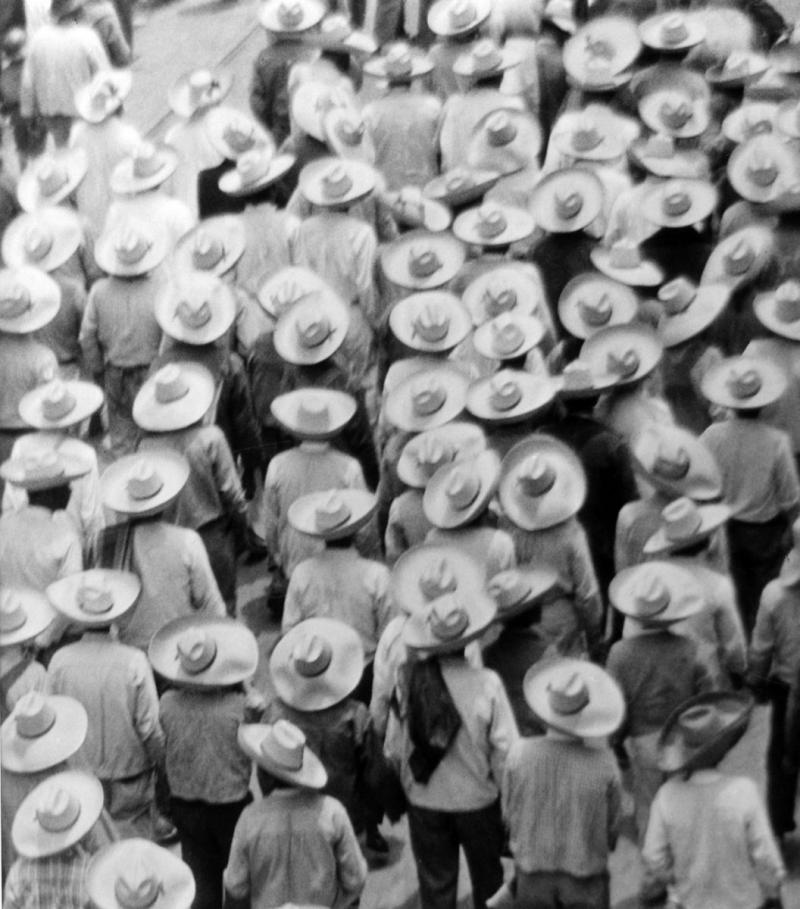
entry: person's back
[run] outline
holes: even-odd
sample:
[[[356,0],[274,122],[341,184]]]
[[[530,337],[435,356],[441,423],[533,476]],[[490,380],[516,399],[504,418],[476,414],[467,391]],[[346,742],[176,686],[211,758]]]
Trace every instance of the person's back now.
[[[82,540],[76,524],[67,512],[60,510],[53,511],[38,505],[28,505],[16,511],[3,513],[0,517],[0,575],[3,585],[32,588],[44,592],[50,583],[82,569]]]
[[[469,141],[479,123],[489,114],[499,109],[524,110],[523,101],[518,96],[506,95],[493,88],[479,87],[462,94],[452,94],[443,105],[439,127],[439,141],[442,172],[446,171],[458,166],[466,166]]]
[[[18,412],[19,401],[28,391],[54,378],[57,373],[57,358],[51,349],[30,335],[13,335],[0,332],[0,429],[22,429],[28,427]]]

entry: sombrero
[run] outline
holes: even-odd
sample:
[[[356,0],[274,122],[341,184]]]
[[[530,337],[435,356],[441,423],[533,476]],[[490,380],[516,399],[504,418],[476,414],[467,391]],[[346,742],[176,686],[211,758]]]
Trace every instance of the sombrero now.
[[[470,312],[475,326],[480,326],[490,319],[505,313],[513,313],[521,316],[532,315],[541,307],[546,307],[543,287],[537,273],[532,273],[512,264],[487,269],[473,279],[463,292],[462,299],[464,304]]]
[[[310,203],[322,207],[339,207],[348,206],[370,194],[375,189],[377,177],[376,172],[370,165],[363,162],[338,158],[323,158],[311,162],[304,167],[299,176],[299,188],[303,195]]]
[[[348,107],[334,107],[323,116],[322,122],[326,143],[333,154],[344,159],[364,162],[369,165],[375,165],[375,147],[365,122],[360,113]]]
[[[416,435],[405,444],[396,465],[397,475],[404,484],[413,488],[424,489],[428,482],[439,469],[458,460],[469,459],[478,454],[486,448],[486,438],[480,427],[468,422],[452,422]]]
[[[328,79],[310,77],[293,88],[291,95],[291,117],[300,135],[307,135],[321,143],[326,143],[326,138],[323,126],[323,119],[332,109],[341,108],[354,112],[356,103],[350,88]]]
[[[88,727],[88,717],[85,709],[79,701],[71,697],[45,694],[32,690],[21,696],[0,729],[0,764],[4,770],[21,774],[39,773],[66,761],[75,754],[84,742]]]
[[[94,255],[98,266],[107,274],[117,277],[135,277],[144,275],[154,270],[165,258],[169,250],[169,241],[165,230],[160,224],[129,217],[123,221],[102,233],[95,242]]]
[[[711,85],[722,89],[738,88],[752,81],[765,72],[768,67],[767,59],[761,54],[752,51],[736,50],[731,53],[724,62],[715,64],[706,70],[705,78]]]
[[[34,639],[49,627],[56,617],[55,612],[44,594],[31,588],[23,588],[1,587],[0,592],[0,649],[23,644]]]
[[[352,536],[370,521],[377,508],[377,500],[373,494],[364,490],[352,489],[330,489],[301,496],[293,502],[288,511],[288,522],[296,531],[327,540],[334,540]]]
[[[487,587],[497,606],[497,621],[506,621],[528,610],[532,606],[553,594],[562,586],[556,571],[546,568],[528,568],[510,569],[494,575],[489,581]]]
[[[481,636],[495,619],[497,610],[494,601],[482,587],[462,593],[460,589],[442,595],[420,610],[411,613],[403,628],[403,643],[411,650],[431,655],[451,652],[462,649],[466,644]]]
[[[590,252],[591,261],[600,272],[620,283],[632,287],[650,287],[660,285],[664,279],[664,272],[657,262],[643,258],[641,248],[631,239],[623,238],[613,242],[610,247],[596,245]]]
[[[7,266],[14,267],[28,265],[49,272],[64,264],[80,247],[83,241],[83,229],[77,212],[66,207],[42,207],[33,212],[21,214],[6,227],[2,239],[2,257]]]
[[[502,369],[493,375],[477,380],[470,385],[466,403],[468,411],[476,418],[485,423],[499,425],[522,422],[545,410],[555,399],[559,387],[558,383],[549,377],[520,370]]]
[[[790,278],[771,291],[759,294],[754,300],[753,305],[754,312],[757,318],[768,330],[777,335],[800,343],[800,282]]]
[[[470,316],[458,297],[444,290],[419,291],[401,300],[394,305],[389,315],[389,325],[394,336],[406,347],[426,353],[442,353],[453,349],[469,335],[472,327]]]
[[[710,112],[708,98],[701,96],[694,96],[677,88],[657,90],[647,94],[639,101],[639,114],[644,124],[654,132],[682,139],[698,137],[708,129],[710,122]]]
[[[295,164],[295,156],[288,154],[275,154],[271,146],[263,145],[244,152],[236,158],[235,166],[221,175],[218,181],[219,189],[227,195],[234,197],[242,197],[254,194],[273,184],[284,176]]]
[[[758,135],[770,134],[776,131],[779,106],[776,102],[760,101],[746,101],[727,115],[722,124],[722,130],[725,136],[732,142],[740,144]]]
[[[536,226],[533,216],[523,209],[510,206],[484,202],[481,206],[469,209],[459,214],[453,222],[452,230],[456,237],[466,243],[488,248],[507,245],[524,240],[532,235]]]
[[[638,35],[635,21],[624,16],[603,16],[594,18],[579,28],[573,36],[566,41],[563,48],[563,63],[568,76],[580,86],[589,89],[602,89],[614,84],[617,76],[630,67],[640,52],[641,42]]]
[[[559,397],[566,400],[579,398],[596,397],[614,387],[618,382],[618,376],[607,372],[596,372],[585,362],[574,360],[565,366],[560,376],[555,377],[559,384]]]
[[[701,277],[701,285],[723,283],[733,292],[739,286],[751,280],[759,274],[770,259],[774,250],[774,234],[768,227],[757,225],[750,225],[734,232],[719,241],[711,253],[704,267]]]
[[[448,207],[440,202],[425,196],[420,188],[415,186],[407,186],[398,191],[391,191],[384,194],[384,200],[389,206],[398,225],[408,228],[420,228],[430,231],[444,231],[449,227],[452,220],[452,215]]]
[[[750,202],[763,203],[774,201],[791,186],[797,183],[800,173],[800,155],[792,148],[778,137],[773,135],[759,135],[744,142],[735,149],[728,160],[727,173],[731,185],[738,195]]]
[[[461,207],[482,198],[488,190],[496,184],[501,175],[496,171],[481,170],[464,166],[457,166],[430,180],[423,189],[423,193],[430,198],[443,204],[453,207]]]
[[[643,552],[649,556],[660,556],[692,546],[708,537],[728,520],[731,513],[729,507],[723,504],[698,504],[685,497],[681,497],[666,505],[661,513],[661,527],[644,543]]]
[[[464,526],[471,522],[487,508],[496,492],[500,473],[500,458],[494,450],[485,450],[477,454],[440,467],[427,483],[423,498],[423,507],[426,518],[437,528],[452,529]]]
[[[409,432],[419,432],[444,425],[460,415],[466,403],[469,380],[460,370],[446,363],[412,375],[402,381],[388,393],[384,405],[384,412],[387,420],[401,430]]]
[[[101,408],[104,397],[103,390],[93,383],[79,380],[55,379],[48,383],[38,386],[23,396],[18,405],[18,411],[25,423],[37,429],[46,430],[64,429],[79,424]]]
[[[791,139],[796,139],[800,138],[800,99],[792,98],[779,105],[775,117],[775,124],[778,130]]]
[[[238,742],[241,749],[260,767],[272,775],[297,787],[319,790],[327,784],[328,776],[323,764],[307,745],[305,735],[299,728],[287,721],[279,719],[272,726],[261,723],[239,725]]]
[[[653,187],[645,196],[642,203],[642,213],[647,220],[661,227],[672,228],[686,227],[701,222],[710,216],[716,206],[718,198],[716,189],[710,182],[700,179],[683,178],[667,180]]]
[[[427,15],[427,23],[431,31],[436,35],[447,38],[475,30],[488,18],[491,12],[491,0],[438,0],[429,9]]]
[[[164,450],[124,456],[107,467],[101,477],[101,491],[104,505],[110,510],[119,514],[140,517],[146,517],[163,511],[176,499],[187,482],[190,468],[186,458],[176,453]]]
[[[220,276],[226,274],[240,259],[246,247],[246,237],[243,223],[237,215],[222,215],[203,220],[180,240],[174,254],[176,270],[180,273],[191,270],[214,274]]]
[[[113,192],[119,194],[139,194],[153,189],[164,183],[174,172],[178,163],[178,154],[167,146],[159,147],[149,142],[142,142],[132,153],[117,164],[111,173],[109,184]]]
[[[48,274],[34,267],[25,265],[14,268],[0,269],[0,331],[11,334],[30,334],[44,327],[54,319],[60,309],[61,293],[59,286]]]
[[[258,301],[264,310],[272,317],[277,320],[296,304],[304,300],[316,300],[323,310],[327,309],[326,300],[329,296],[333,301],[333,306],[341,305],[338,297],[329,285],[310,269],[300,266],[286,266],[265,279],[259,288],[257,294]]]
[[[266,30],[275,34],[285,34],[303,32],[307,31],[320,23],[326,14],[326,5],[318,0],[268,0],[260,7],[259,16],[259,21]]]
[[[603,203],[603,187],[598,177],[590,171],[577,168],[568,168],[552,172],[540,179],[533,192],[533,209],[536,214],[536,221],[539,226],[550,233],[570,233],[579,231],[591,224],[601,212]]]
[[[31,212],[40,207],[57,205],[68,198],[77,188],[85,177],[88,166],[87,158],[84,150],[79,148],[61,150],[43,155],[28,165],[20,176],[17,186],[17,197],[23,210]]]
[[[59,579],[48,586],[46,595],[54,608],[71,623],[85,628],[104,627],[123,618],[135,605],[141,590],[141,582],[136,574],[126,571],[98,568],[78,572]]]
[[[425,290],[441,287],[449,282],[460,270],[466,258],[466,248],[459,240],[447,233],[418,230],[411,231],[384,245],[380,252],[381,267],[388,280],[403,288]]]
[[[75,108],[82,119],[94,125],[103,122],[120,109],[132,86],[132,74],[129,70],[105,69],[97,72],[91,80],[76,91],[74,97]]]
[[[699,334],[715,321],[724,310],[730,298],[730,289],[725,283],[704,283],[696,286],[686,277],[678,277],[663,285],[657,293],[657,304],[664,310],[657,327],[657,334],[665,348],[670,348],[682,343]]]
[[[570,116],[565,125],[557,123],[550,139],[560,153],[572,159],[597,162],[610,161],[619,158],[625,153],[626,143],[617,126],[613,112],[600,112],[596,110],[577,111],[575,116]]]
[[[663,179],[672,178],[708,178],[710,171],[709,157],[701,150],[677,148],[672,137],[661,135],[653,135],[635,140],[627,148],[629,158],[646,172]]]
[[[214,106],[204,116],[203,122],[207,137],[216,151],[226,159],[234,161],[244,153],[263,146],[274,151],[275,144],[270,134],[250,116],[234,108],[226,106]]]
[[[390,83],[408,82],[429,74],[433,69],[433,62],[428,56],[413,49],[406,42],[396,42],[388,47],[382,56],[376,56],[364,63],[364,72],[376,78],[384,80]]]
[[[752,357],[738,356],[728,358],[710,368],[703,377],[701,385],[703,395],[713,403],[722,407],[740,410],[760,409],[776,402],[786,392],[787,380],[780,367],[768,360]]]
[[[168,89],[168,102],[173,112],[187,120],[197,113],[219,104],[227,95],[232,87],[233,79],[232,73],[227,70],[212,71],[203,67],[183,74]]]
[[[236,317],[236,303],[230,286],[213,274],[190,271],[179,274],[174,284],[174,293],[164,294],[154,300],[154,314],[157,322],[166,335],[181,342],[192,345],[208,345],[221,338],[229,331]]]
[[[479,354],[489,359],[503,360],[514,359],[524,355],[541,343],[546,334],[545,327],[539,319],[533,316],[526,316],[512,312],[501,314],[477,328],[473,336],[473,344]]]
[[[49,449],[29,454],[23,458],[12,458],[0,464],[0,478],[29,492],[50,489],[66,485],[89,472],[92,464],[86,459],[65,454],[60,451]]]
[[[466,154],[467,163],[474,168],[498,172],[503,175],[513,174],[536,163],[542,144],[542,135],[540,126],[532,115],[508,109],[501,108],[490,112],[475,126]]]
[[[618,385],[626,385],[646,377],[659,365],[663,351],[662,344],[653,330],[645,326],[631,324],[605,328],[593,335],[584,342],[579,357],[596,374],[610,374],[616,376]]]
[[[183,362],[165,365],[146,380],[134,399],[132,413],[134,420],[139,427],[147,432],[171,432],[187,428],[202,419],[208,412],[214,402],[216,387],[214,378],[207,368],[197,363]]]
[[[484,589],[484,569],[464,551],[453,545],[434,543],[423,543],[412,547],[402,554],[392,569],[391,588],[393,600],[406,615],[423,611],[438,599],[450,593],[460,593],[465,596]]]
[[[500,75],[505,71],[520,63],[521,58],[518,53],[507,46],[500,46],[487,37],[475,43],[467,51],[456,58],[452,68],[456,75],[469,80],[474,83]]]
[[[682,621],[700,612],[705,604],[703,589],[690,571],[669,561],[650,561],[624,569],[615,576],[609,587],[609,600],[617,611],[644,624],[662,626]]]
[[[585,339],[608,327],[628,324],[635,319],[638,309],[638,300],[634,291],[629,287],[598,273],[586,273],[577,276],[569,281],[562,292],[558,302],[558,313],[560,321],[569,333],[577,338]]]
[[[357,406],[354,398],[345,392],[324,388],[302,388],[276,396],[270,404],[270,412],[277,422],[295,437],[302,440],[324,441],[333,438],[340,433],[355,414]]]
[[[277,353],[286,362],[297,365],[313,365],[330,358],[341,346],[346,336],[350,320],[349,313],[344,303],[332,292],[325,294],[317,293],[292,305],[279,318],[274,333],[274,342]]]
[[[704,23],[689,12],[679,11],[672,11],[649,17],[639,24],[638,31],[643,44],[656,50],[675,53],[684,52],[701,43],[705,39],[706,31]]]
[[[722,479],[719,468],[712,454],[702,441],[688,430],[680,426],[653,422],[644,427],[634,438],[631,447],[634,468],[649,483],[661,492],[673,498],[685,496],[695,501],[713,501],[722,495]]]

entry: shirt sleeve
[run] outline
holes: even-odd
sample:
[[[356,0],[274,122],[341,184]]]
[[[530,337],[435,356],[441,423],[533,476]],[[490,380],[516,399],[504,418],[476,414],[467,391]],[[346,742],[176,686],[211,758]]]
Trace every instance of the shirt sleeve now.
[[[614,758],[609,751],[607,758],[609,769],[609,779],[607,785],[607,809],[608,827],[607,831],[609,851],[614,851],[621,828],[623,814],[622,807],[622,792],[620,775]]]
[[[3,895],[3,906],[7,909],[24,909],[25,903],[23,890],[20,879],[20,860],[17,860],[11,867],[6,880]]]
[[[337,898],[337,905],[346,905],[360,894],[366,881],[367,871],[367,864],[362,854],[351,823],[343,806],[333,798],[326,799],[331,811],[334,834],[333,846],[337,865],[337,875],[340,892]]]
[[[746,670],[746,645],[744,631],[735,600],[735,594],[732,584],[729,585],[729,596],[722,597],[714,613],[714,622],[720,655],[720,662],[727,672],[734,675],[743,676]]]
[[[498,676],[490,670],[486,670],[491,680],[492,690],[492,711],[491,720],[488,732],[488,741],[490,752],[490,762],[494,781],[500,787],[504,778],[505,763],[510,747],[519,739],[519,735],[516,723],[508,697],[504,687]]]
[[[800,483],[788,436],[782,432],[779,438],[777,456],[773,468],[776,493],[777,500],[782,512],[792,514],[800,502]]]
[[[250,895],[251,887],[250,869],[248,860],[247,825],[248,818],[246,808],[244,813],[240,816],[235,828],[228,859],[228,864],[223,873],[223,881],[225,889],[235,899],[245,899]]]
[[[769,585],[763,590],[750,645],[749,656],[749,674],[755,681],[760,682],[766,681],[770,668],[776,642],[774,620],[775,595]]]
[[[282,635],[302,621],[304,617],[303,613],[302,580],[302,563],[297,565],[289,580],[287,588],[281,625]]]
[[[663,787],[657,794],[651,806],[650,814],[642,852],[642,858],[645,866],[644,889],[655,884],[668,884],[671,879],[673,863],[673,858],[669,840],[669,833],[663,811],[663,803],[664,791]]]
[[[135,660],[131,668],[130,680],[133,697],[133,717],[134,725],[151,761],[155,765],[163,761],[164,751],[164,735],[159,719],[159,703],[152,671],[144,654],[137,651]]]
[[[387,725],[391,699],[394,688],[395,674],[395,666],[392,658],[393,652],[393,647],[399,645],[399,637],[402,627],[399,620],[389,624],[380,637],[376,650],[373,663],[373,680],[370,710],[376,731],[380,738],[384,737]]]
[[[570,553],[571,572],[574,583],[573,601],[590,647],[602,634],[602,605],[596,576],[585,532],[578,522]]]
[[[209,445],[208,450],[214,473],[216,483],[221,499],[229,514],[236,515],[246,515],[246,502],[243,489],[235,466],[230,448],[224,435],[218,426],[208,427],[214,434],[209,436]]]
[[[83,354],[85,366],[94,377],[103,373],[104,366],[104,358],[98,335],[97,299],[98,286],[94,285],[90,291],[81,324],[79,335],[79,341]]]
[[[385,546],[386,561],[389,566],[393,566],[394,564],[405,551],[408,547],[408,542],[405,536],[404,529],[398,518],[399,507],[396,498],[390,505],[384,540]],[[7,483],[6,489],[10,488]]]
[[[226,615],[226,608],[211,568],[207,553],[201,539],[194,532],[187,541],[187,567],[189,576],[190,598],[192,608],[199,612],[222,617]]]
[[[764,805],[754,783],[744,778],[741,785],[746,786],[745,812],[746,834],[749,850],[755,873],[766,896],[771,897],[778,895],[779,890],[786,873],[784,865],[768,819]]]

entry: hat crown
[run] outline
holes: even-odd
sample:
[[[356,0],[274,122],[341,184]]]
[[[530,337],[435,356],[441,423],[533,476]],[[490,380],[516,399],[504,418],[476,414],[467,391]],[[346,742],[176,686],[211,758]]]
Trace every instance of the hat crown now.
[[[329,429],[331,425],[330,409],[326,400],[320,396],[312,393],[304,397],[298,405],[297,422],[308,430],[321,432]]]
[[[418,310],[412,319],[413,333],[419,336],[423,341],[431,343],[441,341],[447,336],[450,326],[450,315],[442,304],[436,301],[426,301]]]
[[[161,154],[154,144],[148,142],[144,142],[137,146],[132,155],[134,176],[138,178],[147,178],[153,176],[160,170],[163,165],[163,160]]]
[[[59,420],[74,410],[77,405],[77,398],[62,380],[54,380],[45,387],[41,399],[41,413],[44,418],[51,421]]]
[[[233,151],[237,156],[253,148],[256,143],[255,130],[252,122],[243,116],[238,116],[230,119],[223,129],[222,134],[223,140]]]
[[[302,3],[283,0],[278,4],[277,15],[279,25],[289,28],[295,28],[302,23],[304,15]]]
[[[688,27],[684,16],[680,13],[671,13],[665,17],[661,24],[660,33],[660,37],[664,44],[671,45],[681,44],[689,35]]]
[[[584,118],[576,127],[572,134],[572,147],[574,151],[581,153],[591,151],[598,147],[603,141],[603,136],[598,127],[597,123],[590,119]]]
[[[753,149],[747,161],[745,169],[748,176],[758,187],[766,187],[772,185],[777,179],[779,173],[779,169],[775,160],[769,153],[761,149]]]
[[[321,180],[322,190],[325,197],[331,199],[339,199],[346,196],[353,186],[353,182],[352,178],[343,164],[337,164],[330,167],[322,176]]]
[[[48,450],[31,453],[22,459],[23,476],[27,480],[45,480],[56,479],[64,475],[64,466],[56,451]]]
[[[494,351],[502,355],[508,355],[518,350],[522,345],[525,339],[525,333],[513,316],[506,313],[494,318],[491,323],[492,345]]]
[[[413,224],[418,225],[423,223],[425,214],[425,201],[421,190],[417,187],[408,186],[401,189],[396,195],[392,204],[394,211]]]
[[[609,261],[611,266],[618,269],[633,269],[638,267],[642,262],[640,247],[632,240],[625,237],[614,242],[611,247],[609,257]]]
[[[423,473],[429,478],[441,467],[454,459],[456,453],[454,447],[443,440],[435,437],[422,438],[416,446],[414,452],[415,461]]]
[[[564,220],[569,220],[574,218],[579,214],[583,207],[584,201],[583,195],[577,191],[573,191],[563,195],[557,192],[554,195],[554,204],[557,216]]]
[[[800,282],[793,280],[788,280],[779,285],[775,292],[775,312],[778,320],[784,323],[789,323],[800,320]]]
[[[663,134],[653,134],[645,140],[643,154],[652,158],[664,159],[668,159],[673,157],[675,153],[675,141],[672,136]]]
[[[411,392],[412,407],[415,414],[422,416],[428,416],[440,410],[446,401],[447,395],[444,384],[435,378],[426,377],[414,383]]]
[[[50,786],[42,793],[35,807],[35,818],[41,828],[49,833],[59,833],[65,831],[74,825],[80,814],[80,803],[74,795],[60,786]]]
[[[33,300],[29,289],[21,283],[14,282],[9,285],[3,287],[0,293],[0,318],[7,319],[17,319],[33,308]]]
[[[412,247],[409,252],[409,261],[408,265],[410,274],[416,278],[429,278],[442,268],[442,263],[434,249],[428,248],[415,249]]]
[[[665,611],[669,605],[671,599],[669,590],[663,581],[657,574],[651,572],[642,575],[635,587],[633,595],[638,615],[645,618],[655,616]]]
[[[597,297],[579,300],[578,307],[582,320],[592,327],[599,327],[607,324],[611,319],[613,312],[613,304],[609,295],[606,291],[597,296]]]
[[[419,578],[419,587],[426,600],[433,601],[456,590],[458,586],[457,578],[450,562],[445,556],[433,561],[423,569]]]
[[[684,185],[673,182],[668,184],[665,188],[662,200],[662,209],[664,213],[669,216],[676,217],[686,214],[691,209],[692,201],[691,196],[687,189]]]
[[[343,143],[351,147],[356,147],[361,143],[365,135],[366,129],[365,123],[361,117],[352,112],[348,112],[339,118],[335,128],[336,135]]]
[[[471,54],[473,65],[474,74],[484,74],[493,72],[499,69],[502,63],[502,53],[496,44],[490,39],[483,39],[474,46]]]
[[[291,654],[291,660],[295,670],[300,676],[307,678],[317,677],[325,672],[330,665],[333,654],[331,644],[318,634],[304,634],[298,640]]]
[[[687,745],[694,747],[701,747],[711,742],[721,732],[725,725],[723,715],[711,705],[697,705],[687,709],[678,717],[677,725]]]
[[[52,249],[54,240],[53,234],[44,225],[38,224],[34,224],[26,233],[24,239],[24,249],[26,254],[29,259],[37,262],[43,260]]]
[[[134,854],[126,854],[126,859],[117,876],[114,883],[114,893],[117,901],[123,909],[147,909],[155,903],[164,890],[164,885],[147,865],[144,855],[134,849]]]
[[[33,739],[41,737],[52,728],[56,720],[56,714],[52,705],[39,691],[30,691],[23,695],[16,704],[13,711],[14,723],[17,735],[25,739]]]
[[[495,574],[488,583],[488,590],[500,610],[507,610],[516,606],[523,601],[530,595],[531,590],[520,571],[513,569]]]
[[[723,65],[723,70],[727,75],[742,74],[746,74],[750,72],[751,66],[751,60],[747,53],[740,51],[733,51],[727,58]]]
[[[447,480],[444,491],[446,498],[451,507],[457,510],[465,510],[476,500],[481,490],[481,483],[479,474],[472,466],[465,465],[454,468]]]
[[[272,158],[270,151],[266,147],[262,148],[254,148],[246,150],[236,160],[236,171],[243,186],[249,186],[254,184],[268,173]]]
[[[692,539],[702,525],[702,514],[696,504],[690,498],[682,497],[670,503],[662,510],[662,521],[666,537],[671,541],[676,542]]]
[[[517,406],[522,401],[523,391],[518,381],[507,373],[498,373],[491,379],[489,400],[491,407],[496,411],[502,412],[510,410]]]
[[[651,472],[657,476],[670,480],[677,480],[685,478],[688,474],[691,466],[689,454],[683,446],[671,446],[665,441],[660,444],[652,465]]]
[[[46,197],[50,197],[54,195],[65,186],[69,181],[69,175],[67,169],[64,164],[51,158],[48,158],[39,165],[36,176],[39,189],[42,195]]]
[[[182,669],[188,674],[196,675],[208,668],[213,662],[217,653],[217,645],[215,640],[205,629],[193,628],[187,630],[180,635],[176,642],[176,654]]]
[[[5,589],[0,596],[0,633],[10,633],[18,630],[24,626],[27,620],[27,612],[21,599],[17,593],[13,590]]]
[[[204,229],[198,231],[195,237],[192,252],[192,262],[195,268],[202,271],[209,271],[221,262],[225,254],[225,248],[221,239],[213,235],[210,231]]]
[[[769,116],[763,112],[751,111],[743,116],[743,131],[745,138],[749,139],[759,135],[771,134],[773,131],[773,123]]]
[[[432,635],[435,639],[445,642],[456,640],[465,632],[469,625],[469,613],[454,593],[448,593],[434,601],[431,605],[427,616],[428,624]]]
[[[267,726],[260,747],[260,751],[268,760],[289,771],[299,771],[302,767],[306,738],[303,732],[295,725],[285,720],[281,719],[271,726]]]
[[[146,458],[141,458],[133,467],[126,481],[125,487],[129,497],[137,501],[141,501],[155,497],[163,487],[164,483],[153,462]]]
[[[585,59],[584,64],[584,83],[590,85],[603,85],[611,81],[614,75],[611,65],[611,61],[607,58],[598,54],[592,54]]]
[[[622,378],[628,378],[634,375],[639,368],[640,364],[640,359],[638,353],[632,348],[628,348],[621,352],[609,351],[607,358],[607,365],[609,372]]]
[[[731,248],[723,257],[723,263],[727,272],[732,275],[740,275],[746,273],[755,262],[756,254],[750,242],[745,238],[739,238]]]
[[[79,610],[90,615],[101,615],[111,611],[114,605],[114,599],[109,586],[101,581],[96,581],[89,583],[82,581],[76,593],[76,599]]]
[[[451,28],[464,29],[477,21],[477,10],[472,0],[455,0],[450,7],[448,17]]]
[[[168,364],[160,369],[155,375],[153,380],[155,388],[154,396],[157,403],[164,405],[172,403],[186,396],[189,391],[189,385],[182,369],[176,364]]]
[[[130,226],[117,234],[113,242],[114,253],[119,261],[125,265],[136,265],[142,261],[152,245],[151,241],[135,227]]]
[[[590,695],[588,686],[580,673],[575,672],[565,679],[555,679],[547,684],[547,691],[549,706],[554,713],[566,716],[571,716],[580,712],[590,703]]]
[[[564,368],[562,375],[565,390],[570,391],[579,391],[594,389],[594,379],[590,368],[585,364],[576,360],[567,364]]]
[[[199,329],[207,325],[212,320],[212,309],[209,300],[205,298],[187,296],[180,300],[176,307],[175,314],[180,322],[187,328],[192,329]]]
[[[505,111],[497,111],[488,118],[486,124],[487,137],[490,145],[494,147],[502,147],[511,143],[517,137],[517,128],[509,116]]]
[[[686,311],[696,296],[696,289],[693,283],[684,277],[678,277],[663,285],[658,291],[657,296],[668,316],[674,316]]]
[[[658,109],[659,115],[663,123],[672,129],[679,129],[683,127],[692,119],[693,111],[690,99],[682,93],[676,92],[665,93],[665,97]]]
[[[754,368],[750,367],[751,368],[741,369],[736,368],[732,369],[726,381],[726,386],[733,397],[740,400],[748,399],[756,395],[762,389],[762,379],[758,371]]]
[[[330,320],[319,307],[313,307],[299,316],[296,323],[296,330],[298,341],[303,348],[312,349],[320,346],[333,334],[334,330]]]
[[[346,523],[351,516],[351,510],[339,492],[334,490],[315,507],[314,514],[315,524],[318,530],[323,531],[332,530]]]
[[[480,236],[486,238],[493,238],[502,234],[507,229],[507,221],[503,212],[498,208],[487,206],[481,206],[477,212],[477,231]]]
[[[510,311],[516,308],[518,300],[516,291],[510,287],[496,285],[495,287],[487,286],[483,293],[482,302],[487,313],[490,317],[494,317]]]
[[[475,181],[472,175],[466,171],[460,168],[453,168],[445,177],[445,185],[448,191],[453,192],[458,191],[473,186]]]
[[[413,69],[413,60],[410,47],[407,44],[399,43],[390,48],[385,57],[385,68],[387,75],[397,77],[406,76],[412,73]]]
[[[192,72],[188,78],[188,87],[190,104],[195,105],[200,105],[207,101],[213,94],[219,90],[220,83],[208,69],[200,69]]]
[[[544,455],[535,452],[524,461],[517,479],[517,484],[523,495],[532,498],[537,498],[546,494],[554,487],[557,477],[554,467]]]

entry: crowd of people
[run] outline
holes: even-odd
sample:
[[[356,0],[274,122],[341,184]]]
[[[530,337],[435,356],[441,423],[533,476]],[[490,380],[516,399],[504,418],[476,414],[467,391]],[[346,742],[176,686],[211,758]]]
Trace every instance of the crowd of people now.
[[[264,1],[257,12],[267,40],[253,63],[249,111],[230,104],[231,73],[198,65],[167,88],[172,123],[156,141],[127,118],[132,30],[107,0],[8,4],[0,76],[5,153],[0,178],[0,672],[3,904],[9,909],[271,909],[357,906],[370,869],[388,861],[391,825],[406,822],[422,909],[456,909],[462,852],[476,909],[609,909],[609,857],[624,834],[641,854],[641,904],[685,909],[779,908],[796,826],[800,726],[800,38],[769,4],[542,0]],[[236,591],[245,569],[267,592],[244,613]],[[729,768],[746,742],[750,776]],[[754,743],[753,717],[765,714],[769,731]],[[756,783],[764,757],[766,793]]]

